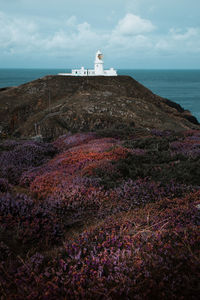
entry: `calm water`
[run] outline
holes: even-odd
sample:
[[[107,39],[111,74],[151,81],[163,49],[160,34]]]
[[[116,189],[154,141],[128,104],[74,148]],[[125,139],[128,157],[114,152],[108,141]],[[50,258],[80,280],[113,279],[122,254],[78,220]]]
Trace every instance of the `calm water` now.
[[[167,98],[176,102],[186,109],[190,110],[198,119],[200,122],[200,70],[124,70],[120,69],[122,70],[118,70],[118,74],[123,75],[129,75],[147,87],[155,93],[163,97]],[[13,86],[17,86],[19,85],[49,74],[56,74],[60,72],[70,72],[70,70],[62,69],[0,69],[0,87]]]

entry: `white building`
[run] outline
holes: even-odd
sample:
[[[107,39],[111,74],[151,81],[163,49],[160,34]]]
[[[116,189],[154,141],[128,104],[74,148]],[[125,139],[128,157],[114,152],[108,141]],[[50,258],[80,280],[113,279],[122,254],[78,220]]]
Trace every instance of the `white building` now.
[[[102,51],[97,51],[95,58],[94,67],[94,69],[86,69],[83,67],[80,68],[82,69],[72,69],[72,73],[60,73],[57,75],[70,76],[117,76],[117,71],[112,68],[111,68],[108,70],[104,70],[104,68],[103,64],[104,64],[103,60],[103,56],[101,52]]]

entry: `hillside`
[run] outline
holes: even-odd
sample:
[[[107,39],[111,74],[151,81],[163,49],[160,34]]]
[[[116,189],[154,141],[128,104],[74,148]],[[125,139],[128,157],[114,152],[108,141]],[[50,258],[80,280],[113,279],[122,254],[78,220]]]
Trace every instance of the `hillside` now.
[[[98,300],[139,299],[154,300],[183,299],[199,299],[199,251],[200,237],[199,233],[200,217],[200,131],[174,132],[154,130],[142,133],[137,137],[126,136],[122,138],[100,137],[97,132],[63,136],[51,143],[23,140],[7,140],[0,143],[0,289],[1,299],[57,300],[94,299]]]
[[[164,99],[156,95],[132,78],[128,76],[106,77],[79,77],[47,76],[17,87],[0,90],[0,130],[2,136],[30,137],[39,134],[47,138],[55,138],[68,132],[75,132],[92,131],[123,126],[133,128],[137,127],[150,129],[155,128],[162,130],[168,130],[199,129],[198,121],[191,115],[189,111],[184,110],[181,106],[167,99]]]
[[[130,77],[124,76],[108,78],[103,77],[79,78],[55,76],[49,76],[14,88],[5,88],[0,90],[0,124],[1,128],[0,155],[0,300],[19,300],[23,299],[36,300],[94,300],[126,300],[135,299],[140,300],[199,299],[199,251],[200,237],[199,233],[200,217],[200,134],[198,121],[179,105],[169,100],[159,97]],[[41,133],[47,140],[27,138]]]

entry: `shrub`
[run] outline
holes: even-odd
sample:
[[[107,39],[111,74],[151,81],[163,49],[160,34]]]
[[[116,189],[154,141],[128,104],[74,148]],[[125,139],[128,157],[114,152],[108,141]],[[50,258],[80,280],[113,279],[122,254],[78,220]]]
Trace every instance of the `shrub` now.
[[[71,241],[65,241],[64,245],[53,259],[37,253],[25,261],[18,260],[15,264],[11,264],[5,271],[1,263],[0,267],[2,278],[2,286],[4,293],[8,298],[17,299],[23,298],[32,299],[106,299],[198,299],[199,291],[198,279],[199,267],[199,237],[198,233],[199,219],[199,211],[196,207],[196,203],[199,199],[199,193],[194,193],[185,198],[165,199],[154,204],[148,205],[143,209],[138,209],[127,214],[121,214],[108,218],[101,224],[84,232]]]
[[[31,141],[25,141],[22,143],[12,143],[13,147],[10,150],[1,152],[0,155],[0,163],[1,167],[0,172],[0,176],[7,179],[10,183],[14,184],[18,184],[21,174],[25,171],[32,167],[35,167],[40,165],[47,161],[47,159],[51,158],[56,152],[55,148],[50,144]]]

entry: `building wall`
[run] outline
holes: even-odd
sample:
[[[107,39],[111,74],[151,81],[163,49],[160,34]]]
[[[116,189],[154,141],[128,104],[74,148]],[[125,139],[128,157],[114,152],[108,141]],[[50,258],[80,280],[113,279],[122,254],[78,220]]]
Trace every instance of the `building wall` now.
[[[101,72],[96,73],[95,70],[87,69],[88,70],[84,69],[73,69],[72,71],[72,75],[75,76],[117,76],[117,74],[116,70],[112,69],[108,70],[103,70],[103,72],[99,73]]]

